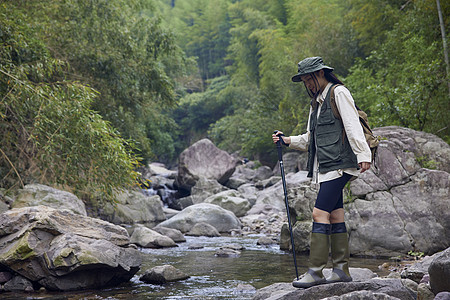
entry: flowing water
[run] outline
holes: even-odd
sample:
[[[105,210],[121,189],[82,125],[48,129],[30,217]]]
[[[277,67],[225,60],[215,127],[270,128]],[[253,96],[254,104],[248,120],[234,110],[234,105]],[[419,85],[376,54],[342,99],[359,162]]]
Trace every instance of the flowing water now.
[[[179,247],[160,249],[141,249],[143,260],[141,271],[133,277],[131,281],[118,287],[94,291],[85,291],[65,293],[50,293],[22,294],[0,293],[0,299],[66,299],[70,300],[87,299],[97,300],[130,299],[136,300],[147,299],[193,299],[197,300],[222,299],[251,299],[255,293],[257,289],[279,282],[291,282],[295,277],[295,269],[292,254],[279,249],[278,245],[262,246],[256,244],[259,235],[244,237],[231,237],[227,236],[211,238],[203,237],[186,237],[186,243],[179,243]],[[159,285],[148,284],[141,282],[139,278],[145,270],[165,264],[171,265],[191,276],[186,280]],[[351,267],[367,267],[381,276],[388,275],[377,268],[386,260],[351,258]],[[221,247],[230,244],[236,244],[241,245],[245,248],[239,257],[221,257],[215,256],[215,252]],[[300,276],[307,268],[307,256],[297,255],[298,272]],[[193,250],[193,246],[202,248]]]

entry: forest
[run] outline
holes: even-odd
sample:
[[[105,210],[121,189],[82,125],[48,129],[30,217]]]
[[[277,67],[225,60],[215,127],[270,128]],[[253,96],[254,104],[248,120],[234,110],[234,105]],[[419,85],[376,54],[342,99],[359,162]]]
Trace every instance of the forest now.
[[[351,91],[358,106],[367,112],[372,127],[395,125],[432,133],[450,143],[449,114],[450,84],[446,33],[450,32],[450,1],[422,0],[78,0],[0,0],[0,187],[9,190],[33,182],[55,185],[72,191],[84,199],[93,198],[110,199],[115,190],[136,185],[139,177],[138,167],[149,162],[158,161],[174,167],[181,151],[199,139],[207,137],[223,150],[266,163],[276,162],[275,148],[271,140],[273,129],[279,129],[290,135],[302,133],[306,129],[310,99],[303,85],[290,80],[296,74],[298,61],[309,56],[321,56]]]

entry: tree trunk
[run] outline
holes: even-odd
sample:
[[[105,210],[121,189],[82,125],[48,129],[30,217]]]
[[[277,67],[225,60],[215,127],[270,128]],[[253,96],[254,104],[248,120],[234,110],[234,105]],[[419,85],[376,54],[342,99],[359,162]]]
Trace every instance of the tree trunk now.
[[[448,54],[447,44],[445,30],[444,22],[441,9],[440,2],[439,0],[436,0],[437,4],[437,7],[439,18],[443,43],[444,53],[444,57],[446,65],[447,82],[448,84],[449,92],[449,96],[450,94],[450,66]]]

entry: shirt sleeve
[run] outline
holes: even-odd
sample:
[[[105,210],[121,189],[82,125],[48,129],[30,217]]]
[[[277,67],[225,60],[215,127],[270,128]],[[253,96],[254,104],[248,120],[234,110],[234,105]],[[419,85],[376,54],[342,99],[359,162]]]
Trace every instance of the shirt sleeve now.
[[[290,136],[291,140],[291,142],[289,146],[290,148],[303,151],[307,151],[309,146],[309,142],[310,132],[309,127],[310,129],[310,120],[312,112],[312,108],[310,107],[309,117],[307,125],[307,130],[305,134],[294,136]]]
[[[341,116],[345,131],[351,147],[357,158],[358,163],[365,162],[371,162],[371,152],[366,140],[364,134],[362,127],[359,120],[359,115],[355,106],[353,98],[349,90],[343,86],[339,86],[335,88],[335,95],[336,105],[338,109]]]

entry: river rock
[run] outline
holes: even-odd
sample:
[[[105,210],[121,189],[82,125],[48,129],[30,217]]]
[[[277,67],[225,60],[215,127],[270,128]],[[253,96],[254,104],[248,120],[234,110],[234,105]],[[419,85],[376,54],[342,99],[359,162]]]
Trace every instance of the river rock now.
[[[394,297],[384,293],[377,293],[370,291],[355,291],[341,296],[337,296],[327,297],[320,300],[403,300],[396,297]]]
[[[441,292],[439,293],[438,293],[434,299],[435,300],[446,300],[450,299],[450,292]]]
[[[34,290],[32,282],[23,276],[18,275],[16,276],[15,276],[10,280],[4,284],[3,288],[5,291],[14,292],[33,292]]]
[[[12,204],[12,208],[18,208],[43,205],[57,209],[67,209],[75,213],[85,216],[87,215],[85,205],[78,197],[71,193],[40,184],[28,184],[23,189],[19,189]]]
[[[171,206],[172,208],[177,210],[180,211],[194,204],[193,198],[190,194],[189,196],[178,198],[173,201]]]
[[[5,271],[1,271],[0,274],[0,284],[3,284],[9,281],[13,276],[14,275],[10,272]]]
[[[256,167],[254,162],[249,162],[249,163],[242,165],[238,165],[235,170],[235,171],[230,178],[231,179],[238,179],[243,180],[246,182],[253,182],[254,179],[256,174]]]
[[[285,221],[285,216],[281,213],[274,213],[269,215],[262,213],[258,214],[251,214],[240,218],[243,225],[243,231],[251,233],[258,233],[273,236],[279,236],[282,225]]]
[[[175,247],[177,246],[175,242],[169,237],[163,235],[154,230],[148,228],[144,226],[140,225],[141,226],[136,226],[131,236],[130,241],[132,243],[145,248],[156,248]]]
[[[1,200],[0,198],[0,213],[2,213],[10,209],[9,205],[2,201]]]
[[[214,255],[217,257],[232,257],[237,258],[235,257],[240,257],[241,253],[240,251],[234,249],[228,248],[221,248],[217,250]]]
[[[425,276],[427,276],[429,267],[436,256],[438,254],[436,254],[432,256],[427,256],[422,259],[422,260],[415,263],[408,267],[403,271],[401,273],[401,277],[410,279],[416,282],[416,283],[420,283],[423,282]]]
[[[201,175],[209,179],[214,179],[223,185],[229,179],[235,170],[238,160],[226,152],[218,148],[208,139],[202,139],[183,151],[179,157],[177,182],[179,187],[189,190],[193,187]]]
[[[254,181],[260,181],[268,179],[273,176],[273,172],[271,168],[267,166],[262,166],[258,168],[257,168],[255,172]]]
[[[138,191],[124,191],[116,195],[116,204],[107,203],[96,209],[99,211],[98,216],[107,221],[116,224],[152,223],[157,223],[166,220],[166,217],[163,210],[163,206],[160,196],[154,195],[149,197]]]
[[[263,236],[259,238],[257,242],[257,245],[262,245],[267,246],[275,244],[278,244],[278,241],[272,237],[264,236]]]
[[[205,199],[206,199],[211,196],[227,190],[229,189],[222,185],[216,180],[212,179],[208,179],[204,177],[200,176],[198,181],[196,182],[195,186],[192,187],[191,191],[191,195],[193,204],[196,204],[203,203]]]
[[[292,229],[293,231],[293,235],[295,247],[296,252],[304,254],[308,253],[310,248],[309,245],[309,241],[311,233],[312,227],[312,221],[300,221],[296,222]],[[281,229],[280,240],[280,250],[287,250],[292,251],[291,241],[289,228],[286,222]]]
[[[220,232],[229,232],[235,229],[241,229],[241,223],[237,217],[230,211],[224,209],[217,205],[206,203],[199,204],[195,204],[186,208],[175,216],[157,225],[158,228],[160,226],[178,229],[182,232],[189,232],[195,224],[202,222],[208,223],[216,228]]]
[[[143,177],[147,179],[153,176],[158,175],[162,177],[170,178],[175,179],[177,174],[177,171],[167,169],[165,165],[163,163],[153,162],[149,164],[148,164],[146,169],[145,170],[142,174]]]
[[[269,204],[274,206],[280,210],[285,210],[285,201],[282,181],[278,181],[278,183],[263,190],[258,193],[256,203],[254,204]],[[295,173],[290,173],[285,176],[286,181],[286,185],[287,189],[300,185],[305,182],[311,182],[306,176],[308,172],[302,171]]]
[[[36,206],[9,210],[0,216],[0,264],[17,273],[34,283],[44,286],[47,290],[56,290],[65,291],[91,288],[95,289],[119,284],[128,281],[140,269],[141,259],[139,251],[127,247],[129,243],[129,237],[127,231],[123,228],[107,222],[73,213],[68,210],[58,210],[43,206]]]
[[[430,283],[432,291],[436,294],[445,291],[450,291],[450,248],[449,248],[435,255],[435,257],[431,263],[428,270],[430,278]]]
[[[298,289],[293,287],[291,283],[278,283],[258,290],[252,300],[261,300],[265,299],[278,300],[295,300],[299,299],[306,300],[310,300],[323,299],[329,297],[340,296],[359,291],[364,291],[363,294],[368,292],[385,294],[402,300],[415,300],[417,296],[415,292],[405,287],[400,279],[387,279],[376,278],[361,282],[352,281],[353,282],[318,285],[307,289]],[[358,298],[348,298],[351,299],[360,299]],[[369,298],[361,298],[365,300]],[[348,299],[344,297],[341,299]]]
[[[8,196],[6,194],[6,190],[2,188],[0,188],[0,214],[10,209],[10,207],[12,204],[14,200]]]
[[[184,280],[189,278],[189,276],[174,267],[170,265],[164,265],[162,266],[158,266],[146,271],[145,274],[140,277],[140,280],[147,283],[156,284],[163,284],[169,282]]]
[[[242,185],[246,184],[248,182],[244,179],[235,177],[231,177],[226,183],[225,186],[231,189],[235,189],[236,190]]]
[[[165,236],[170,237],[173,241],[177,243],[182,242],[186,242],[186,238],[184,236],[182,232],[176,229],[164,227],[162,226],[157,226],[159,227],[154,227],[153,230]]]
[[[244,216],[251,207],[250,203],[247,199],[243,198],[239,192],[235,190],[228,190],[216,194],[211,196],[204,200],[204,203],[209,203],[218,205],[225,209],[232,211],[237,217]]]
[[[425,283],[420,283],[418,286],[417,291],[417,295],[418,293],[417,299],[424,300],[433,300],[435,299],[435,295],[432,291],[430,285]],[[450,297],[449,298],[450,300]]]
[[[252,207],[255,205],[257,197],[258,190],[253,183],[246,183],[238,187],[237,189],[241,194],[243,198],[247,199],[250,203]]]
[[[259,181],[255,183],[255,187],[259,190],[263,190],[274,185],[282,180],[281,176],[273,176],[269,178],[264,180]]]
[[[296,173],[299,171],[306,171],[307,152],[293,151],[289,152],[287,152],[283,154],[283,162],[284,170],[286,174],[291,173]],[[273,170],[273,174],[280,175],[281,173],[279,163],[278,163],[274,166]]]
[[[194,225],[189,232],[186,233],[186,235],[193,236],[201,236],[214,237],[218,237],[221,235],[220,234],[215,227],[207,223],[202,222]]]

